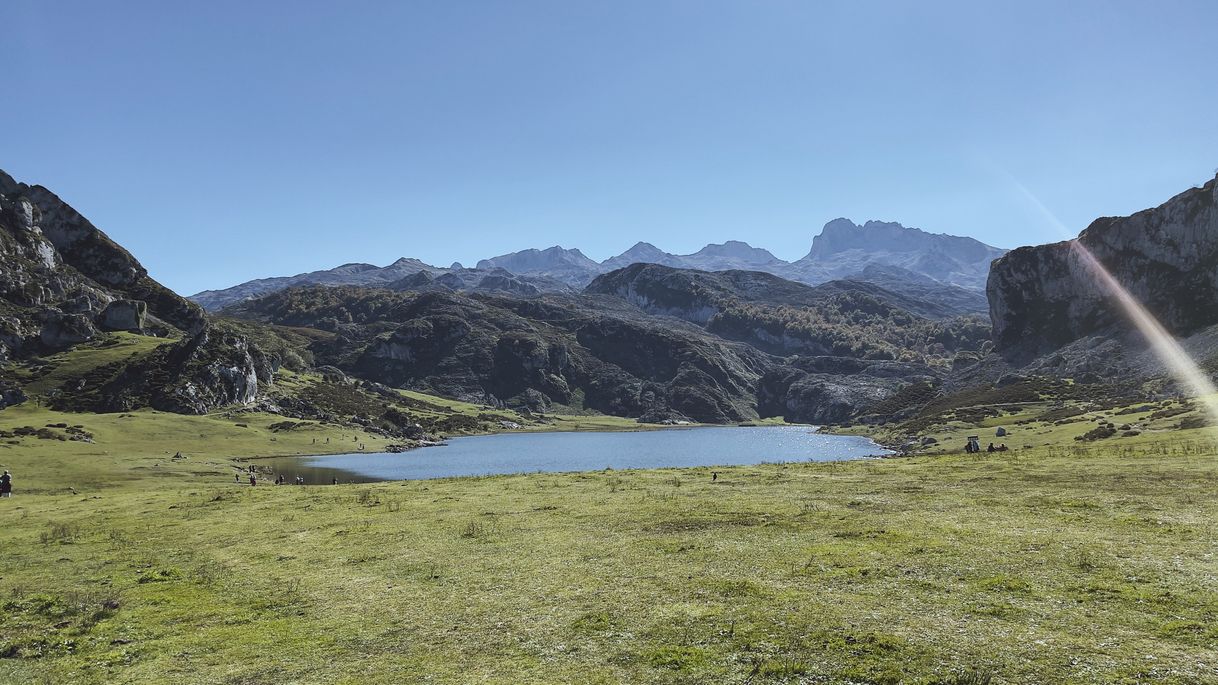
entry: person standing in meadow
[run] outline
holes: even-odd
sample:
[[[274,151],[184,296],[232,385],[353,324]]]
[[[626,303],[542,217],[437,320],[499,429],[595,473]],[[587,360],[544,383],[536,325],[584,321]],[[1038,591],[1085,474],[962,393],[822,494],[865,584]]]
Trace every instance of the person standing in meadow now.
[[[1,476],[0,474],[0,497],[8,498],[11,497],[12,489],[12,478],[9,471],[5,470]]]

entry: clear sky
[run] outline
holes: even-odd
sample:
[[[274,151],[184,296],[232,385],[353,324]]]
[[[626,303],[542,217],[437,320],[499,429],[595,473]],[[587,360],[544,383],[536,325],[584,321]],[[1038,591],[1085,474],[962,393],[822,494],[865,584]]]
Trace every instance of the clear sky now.
[[[790,260],[804,255],[823,223],[836,217],[891,220],[937,232],[970,235],[1003,248],[1061,239],[1059,233],[1010,181],[1017,178],[1073,231],[1097,216],[1136,212],[1212,177],[1218,167],[1218,72],[1214,71],[1218,1],[882,2],[659,1],[189,2],[7,0],[0,5],[3,94],[0,110],[0,166],[21,181],[48,185],[136,255],[157,279],[185,294],[264,276],[291,274],[356,261],[385,264],[405,255],[442,265],[520,249],[561,244],[602,260],[644,239],[672,252],[692,252],[708,242],[742,239]]]

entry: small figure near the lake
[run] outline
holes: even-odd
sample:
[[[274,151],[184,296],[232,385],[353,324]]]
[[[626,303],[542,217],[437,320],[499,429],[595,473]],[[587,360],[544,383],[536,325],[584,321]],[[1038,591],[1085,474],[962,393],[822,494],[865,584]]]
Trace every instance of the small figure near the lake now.
[[[712,472],[712,482],[718,481],[717,480],[718,476],[718,472]]]
[[[966,451],[968,453],[978,453],[981,451],[979,443],[979,436],[970,436],[967,438]]]
[[[240,482],[240,473],[236,473],[234,474],[235,482],[239,484]]]
[[[12,489],[12,477],[9,471],[5,470],[1,476],[0,474],[0,497],[8,498],[11,497]]]
[[[998,450],[996,448],[993,442],[989,443],[987,448],[987,452],[992,453]]]
[[[1008,447],[1003,443],[996,448],[997,451],[1002,452],[1008,451]]]
[[[338,481],[337,477],[334,477],[332,480],[332,484],[334,485],[338,485]]]
[[[257,476],[251,473],[249,477],[249,482],[251,486],[256,486],[257,482],[256,477]]]

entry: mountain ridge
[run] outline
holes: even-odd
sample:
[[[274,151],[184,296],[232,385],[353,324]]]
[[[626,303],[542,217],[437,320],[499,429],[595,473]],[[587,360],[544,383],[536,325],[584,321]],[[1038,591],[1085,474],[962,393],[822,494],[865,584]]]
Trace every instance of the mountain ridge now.
[[[542,293],[584,288],[598,276],[634,263],[653,263],[671,267],[712,271],[743,270],[760,271],[810,285],[846,278],[868,282],[880,276],[867,270],[871,267],[891,267],[876,284],[891,289],[900,278],[895,268],[917,277],[921,292],[942,288],[935,296],[983,313],[988,307],[978,298],[984,287],[990,260],[1007,252],[967,237],[931,233],[894,222],[867,221],[861,226],[841,217],[827,223],[821,233],[814,237],[808,254],[792,263],[781,259],[764,249],[736,239],[707,245],[695,252],[683,255],[666,252],[647,241],[638,241],[626,251],[597,263],[580,250],[557,245],[542,249],[532,248],[479,260],[471,271],[456,263],[447,268],[430,265],[416,259],[403,257],[384,267],[357,263],[290,276],[255,279],[227,288],[203,291],[189,297],[211,311],[287,287],[302,285],[331,285],[384,286],[425,270],[436,278],[451,273],[475,271],[485,275],[498,268],[515,277],[547,279],[531,284]],[[462,278],[468,289],[482,279]]]

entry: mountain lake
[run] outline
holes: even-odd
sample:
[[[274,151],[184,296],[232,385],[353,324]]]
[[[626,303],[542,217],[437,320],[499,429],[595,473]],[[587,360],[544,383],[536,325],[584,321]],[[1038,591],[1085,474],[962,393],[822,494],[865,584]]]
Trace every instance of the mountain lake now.
[[[741,465],[786,462],[831,461],[881,456],[892,453],[865,437],[818,434],[815,426],[722,427],[698,427],[616,432],[525,432],[451,438],[444,445],[414,449],[400,453],[363,453],[259,459],[255,461],[261,470],[285,475],[291,483],[300,475],[310,484],[389,481],[542,472],[556,472]]]

